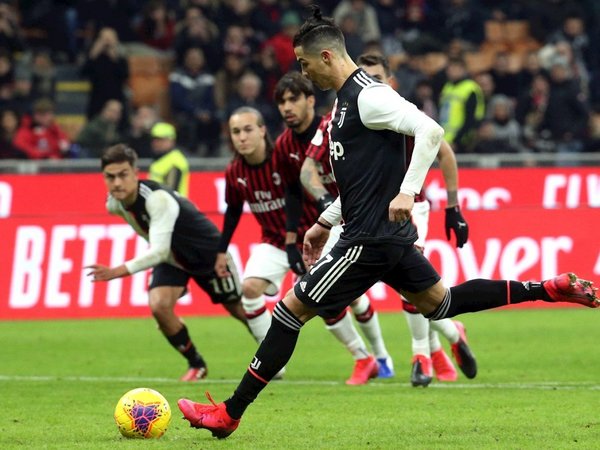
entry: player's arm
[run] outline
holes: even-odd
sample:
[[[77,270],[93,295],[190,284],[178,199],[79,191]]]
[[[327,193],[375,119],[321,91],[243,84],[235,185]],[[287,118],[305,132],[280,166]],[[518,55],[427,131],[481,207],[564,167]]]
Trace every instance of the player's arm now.
[[[458,169],[455,155],[448,141],[442,140],[438,154],[438,161],[444,180],[447,192],[447,205],[445,211],[445,229],[447,240],[450,240],[452,230],[456,237],[456,246],[460,248],[468,241],[468,225],[461,213],[458,198]]]
[[[223,230],[218,244],[215,265],[215,271],[219,277],[228,277],[230,274],[227,268],[227,260],[226,256],[228,247],[241,218],[243,211],[243,203],[237,204],[228,204],[224,216]]]
[[[307,156],[302,165],[300,172],[300,178],[302,185],[307,192],[314,198],[317,203],[319,213],[325,210],[334,200],[333,196],[329,193],[321,181],[316,160]]]
[[[326,210],[322,212],[317,221],[305,234],[303,245],[303,258],[307,266],[313,265],[320,257],[325,244],[329,236],[330,230],[333,226],[338,224],[342,221],[341,206],[341,200],[339,195],[335,200]]]
[[[412,158],[401,185],[399,194],[390,203],[389,215],[391,221],[404,221],[409,219],[414,201],[414,196],[421,190],[428,171],[439,150],[444,133],[443,128],[420,110],[413,104],[403,98],[389,86],[381,84],[374,84],[362,90],[358,97],[358,107],[361,120],[366,127],[375,130],[382,130],[386,129],[416,137]]]
[[[179,214],[180,208],[176,200],[164,190],[153,191],[146,200],[146,207],[150,220],[148,238],[150,246],[143,254],[132,259],[119,266],[111,268],[95,264],[87,267],[93,270],[87,274],[93,277],[93,281],[108,281],[112,279],[122,277],[142,271],[167,261],[170,253],[172,236],[176,219]]]
[[[285,249],[289,265],[293,272],[299,275],[306,274],[306,268],[303,261],[302,256],[296,244],[297,238],[297,233],[302,213],[302,187],[300,182],[298,179],[286,185],[285,190],[286,235],[285,238]]]

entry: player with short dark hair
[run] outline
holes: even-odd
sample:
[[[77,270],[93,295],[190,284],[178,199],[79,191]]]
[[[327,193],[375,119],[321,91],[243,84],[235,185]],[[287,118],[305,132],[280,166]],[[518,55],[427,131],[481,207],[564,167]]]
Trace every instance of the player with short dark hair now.
[[[221,278],[214,273],[214,264],[220,234],[215,225],[188,200],[169,188],[151,180],[138,179],[137,154],[133,149],[123,144],[118,144],[104,150],[101,159],[102,173],[109,193],[107,207],[109,213],[121,216],[141,236],[149,242],[149,250],[123,264],[112,268],[98,264],[88,266],[93,282],[107,281],[153,268],[149,291],[149,305],[161,331],[170,343],[186,358],[189,367],[181,381],[194,381],[207,376],[207,365],[190,338],[187,327],[174,311],[175,303],[186,291],[190,277],[210,296],[212,302],[220,304],[235,318],[246,324],[240,300],[240,287],[236,268],[231,258],[226,256],[229,277]]]
[[[475,279],[450,288],[444,286],[439,275],[428,260],[414,246],[417,236],[416,229],[410,220],[415,195],[421,190],[428,170],[438,152],[444,129],[385,84],[375,81],[354,63],[346,51],[343,35],[332,19],[322,17],[319,8],[315,7],[313,14],[303,25],[294,39],[294,51],[304,74],[323,90],[335,89],[337,93],[329,128],[331,161],[340,195],[307,232],[304,241],[305,260],[311,269],[275,307],[271,327],[232,396],[223,403],[206,405],[180,398],[178,406],[193,427],[209,429],[215,437],[224,438],[236,430],[244,412],[292,355],[302,326],[314,316],[333,317],[378,281],[383,281],[413,303],[424,316],[435,320],[516,303],[537,300],[575,303],[596,308],[600,303],[592,282],[580,279],[570,272],[539,282]],[[332,226],[344,217],[344,232],[329,254],[320,256]],[[397,146],[395,136],[400,133],[415,136],[413,156],[409,166],[405,169],[405,150]]]

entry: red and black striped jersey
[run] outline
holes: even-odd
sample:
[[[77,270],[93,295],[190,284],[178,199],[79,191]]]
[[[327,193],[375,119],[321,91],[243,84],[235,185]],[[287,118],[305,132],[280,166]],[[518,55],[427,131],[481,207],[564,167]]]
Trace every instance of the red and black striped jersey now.
[[[275,143],[275,150],[280,156],[280,164],[286,167],[281,171],[285,173],[284,179],[286,182],[299,181],[300,177],[300,171],[312,139],[321,123],[321,118],[316,115],[309,127],[303,133],[297,133],[287,127],[278,137]],[[303,211],[302,220],[311,224],[315,222],[318,215],[315,200],[304,190]]]
[[[312,139],[306,152],[306,157],[312,158],[315,162],[319,175],[321,183],[335,199],[339,194],[331,167],[329,152],[329,136],[327,130],[331,117],[331,113],[323,117]]]
[[[250,165],[242,158],[235,158],[227,167],[225,173],[226,184],[225,199],[229,206],[240,206],[247,202],[252,213],[261,227],[261,242],[270,244],[282,249],[285,249],[286,222],[285,201],[285,185],[293,170],[285,164],[285,159],[281,157],[280,151],[275,149],[265,161],[258,165]],[[298,232],[298,240],[302,243],[303,236],[307,229],[314,223],[314,218],[309,222],[302,216]]]

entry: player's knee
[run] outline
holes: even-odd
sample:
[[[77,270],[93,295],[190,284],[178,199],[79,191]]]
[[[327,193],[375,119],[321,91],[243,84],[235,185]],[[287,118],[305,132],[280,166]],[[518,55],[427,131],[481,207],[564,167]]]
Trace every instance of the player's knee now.
[[[170,313],[172,308],[171,303],[168,299],[162,296],[151,296],[150,298],[149,305],[152,313],[155,318],[160,318],[164,317]]]
[[[243,296],[247,299],[258,299],[258,297],[262,296],[264,292],[264,286],[256,280],[251,279],[245,280],[242,284],[242,292]]]

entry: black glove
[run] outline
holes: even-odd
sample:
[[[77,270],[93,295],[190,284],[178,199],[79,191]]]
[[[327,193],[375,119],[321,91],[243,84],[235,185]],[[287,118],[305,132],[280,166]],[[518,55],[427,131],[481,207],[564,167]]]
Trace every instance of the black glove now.
[[[453,207],[449,207],[445,209],[445,228],[447,240],[450,240],[451,236],[451,230],[454,230],[456,237],[456,246],[461,249],[468,240],[468,236],[469,230],[468,225],[461,213],[459,205]]]
[[[285,249],[287,256],[289,265],[291,269],[294,273],[298,275],[302,275],[306,274],[306,268],[303,259],[302,255],[295,244],[286,244]]]
[[[327,193],[320,197],[317,201],[317,205],[318,213],[320,214],[332,204],[335,200],[335,199],[331,194]]]

